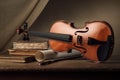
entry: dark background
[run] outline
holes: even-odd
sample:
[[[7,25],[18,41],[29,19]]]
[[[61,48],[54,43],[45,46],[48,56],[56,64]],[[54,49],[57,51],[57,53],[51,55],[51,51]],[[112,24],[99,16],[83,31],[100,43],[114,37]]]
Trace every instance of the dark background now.
[[[113,54],[114,57],[110,57],[113,58],[120,59],[119,55],[120,51],[119,48],[120,44],[120,40],[119,36],[120,32],[119,30],[120,22],[120,0],[49,0],[49,1],[47,5],[37,19],[33,24],[30,29],[31,30],[43,32],[49,32],[49,30],[51,26],[55,21],[60,20],[67,20],[70,22],[74,22],[76,27],[82,28],[83,27],[85,22],[87,21],[98,20],[104,20],[111,24],[112,27],[114,31],[115,39],[115,44]],[[22,25],[24,21],[29,14],[31,9],[30,10],[28,9],[32,6],[30,5],[33,4],[37,1],[29,0],[30,1],[24,0],[20,0],[18,1],[14,0],[8,1],[10,0],[4,1],[6,0],[1,0],[0,3],[0,11],[1,9],[0,16],[0,54],[4,49],[6,50],[9,48],[11,48],[12,42],[16,40],[17,39],[13,36],[16,34],[15,30]],[[42,41],[40,40],[44,40],[46,39],[35,37],[31,38],[34,40]]]
[[[52,24],[57,20],[67,20],[71,22],[74,22],[77,27],[82,28],[84,24],[84,22],[94,20],[104,20],[110,23],[114,31],[115,39],[115,45],[114,49],[113,54],[111,57],[111,59],[119,59],[120,61],[120,52],[119,48],[120,44],[120,40],[119,36],[120,32],[119,30],[120,22],[120,0],[49,0],[49,2],[48,4],[40,15],[34,23],[30,29],[31,30],[43,32],[49,32],[49,30]],[[116,74],[109,72],[108,71],[107,76],[102,73],[101,74],[103,75],[101,75],[94,73],[93,74],[91,73],[83,74],[84,72],[80,74],[75,73],[71,74],[67,74],[67,76],[63,75],[55,74],[47,75],[48,76],[44,75],[47,73],[42,74],[36,73],[28,73],[30,72],[24,73],[17,73],[19,74],[13,73],[2,73],[1,71],[0,76],[1,74],[0,78],[1,80],[5,79],[8,80],[16,79],[20,80],[23,79],[23,80],[27,79],[32,80],[37,79],[39,80],[39,78],[47,80],[50,79],[48,80],[59,79],[57,80],[63,79],[67,79],[71,80],[76,79],[82,79],[87,80],[88,78],[92,80],[95,79],[95,80],[97,79],[101,80],[102,79],[109,79],[116,78]],[[26,1],[28,0],[18,0],[22,3],[20,3],[16,0],[10,0],[17,4],[16,5],[12,4],[13,3],[8,0],[6,2],[5,0],[1,0],[5,5],[1,3],[0,5],[0,11],[1,9],[0,16],[0,24],[2,24],[2,26],[0,26],[0,38],[1,36],[0,45],[0,49],[2,49],[3,43],[5,43],[7,42],[3,40],[5,40],[9,38],[7,37],[13,34],[8,34],[6,33],[11,33],[9,29],[13,29],[12,26],[8,27],[4,28],[6,27],[4,26],[8,24],[4,24],[2,23],[11,21],[13,24],[12,18],[11,16],[8,20],[9,15],[14,17],[18,15],[21,10],[33,0]],[[39,38],[33,37],[33,39],[41,40],[43,39]],[[3,11],[1,6],[6,7],[6,11],[4,8]],[[18,12],[18,13],[16,13],[17,9],[21,9]],[[5,36],[2,34],[7,34],[7,36]],[[4,32],[4,30],[8,31],[9,32]],[[8,6],[9,2],[11,4]],[[119,78],[119,74],[117,77]],[[6,14],[3,13],[5,12]],[[2,20],[3,22],[1,22]],[[7,44],[6,45],[7,47]],[[111,64],[112,66],[112,63]]]
[[[82,28],[83,27],[85,22],[87,21],[98,20],[102,20],[106,21],[111,24],[112,27],[114,31],[115,39],[115,45],[113,53],[113,55],[114,57],[111,58],[120,59],[120,49],[119,51],[120,42],[119,44],[120,40],[119,36],[120,32],[119,30],[120,24],[120,0],[50,0],[47,6],[46,6],[41,14],[32,26],[31,29],[31,30],[43,32],[49,32],[49,30],[51,26],[55,21],[60,20],[68,20],[70,22],[74,22],[76,27]],[[40,38],[34,38],[40,40],[42,39]]]

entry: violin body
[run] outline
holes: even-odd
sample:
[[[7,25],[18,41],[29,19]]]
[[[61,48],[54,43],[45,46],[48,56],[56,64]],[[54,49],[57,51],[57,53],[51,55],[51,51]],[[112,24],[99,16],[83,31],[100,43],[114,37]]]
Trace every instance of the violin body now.
[[[95,61],[104,61],[108,59],[112,53],[114,42],[114,38],[112,28],[107,26],[108,25],[102,24],[104,23],[97,22],[89,24],[87,24],[84,28],[80,29],[74,27],[73,24],[65,22],[66,21],[58,21],[54,23],[51,28],[50,31],[52,33],[67,34],[72,36],[72,40],[71,42],[67,42],[56,40],[50,39],[49,42],[50,45],[53,50],[58,51],[69,51],[70,49],[74,49],[78,50],[82,53],[84,58]]]

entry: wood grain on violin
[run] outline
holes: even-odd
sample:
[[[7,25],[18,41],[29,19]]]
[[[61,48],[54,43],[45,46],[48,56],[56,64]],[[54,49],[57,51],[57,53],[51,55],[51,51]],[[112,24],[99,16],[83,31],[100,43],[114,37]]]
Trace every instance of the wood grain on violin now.
[[[112,28],[107,22],[103,21],[94,21],[86,23],[83,29],[78,29],[74,27],[73,23],[72,23],[62,20],[55,22],[52,26],[50,30],[50,32],[46,33],[36,32],[32,31],[26,32],[24,33],[29,33],[29,35],[33,35],[34,36],[47,38],[51,39],[49,41],[50,46],[53,50],[57,52],[64,51],[68,51],[72,49],[74,49],[78,50],[82,53],[84,58],[95,61],[104,61],[108,59],[112,53],[114,45],[114,36]],[[25,37],[27,36],[28,37],[28,35],[24,34]],[[26,38],[26,39],[30,39],[28,38]]]
[[[83,57],[87,58],[88,59],[97,61],[100,60],[98,61],[103,61],[107,59],[111,54],[113,46],[113,33],[112,29],[109,25],[108,26],[106,22],[99,21],[95,21],[90,23],[87,23],[83,29],[77,29],[71,26],[71,23],[67,23],[64,21],[59,21],[55,23],[54,23],[51,28],[50,32],[55,33],[59,33],[68,34],[72,36],[72,40],[71,43],[59,42],[61,41],[50,40],[50,44],[53,50],[54,49],[56,51],[61,51],[68,50],[73,48],[78,50],[83,53]],[[104,48],[101,48],[101,44],[102,46]],[[107,49],[110,48],[112,49]]]

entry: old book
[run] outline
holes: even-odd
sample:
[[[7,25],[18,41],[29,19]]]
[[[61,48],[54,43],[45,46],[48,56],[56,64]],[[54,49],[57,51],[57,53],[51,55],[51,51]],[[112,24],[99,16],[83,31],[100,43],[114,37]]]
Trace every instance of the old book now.
[[[22,63],[26,63],[35,61],[35,57],[33,56],[17,56],[9,55],[5,56],[7,55],[3,56],[4,55],[0,56],[0,62],[13,62]]]
[[[25,49],[29,50],[27,49],[32,49],[36,50],[41,49],[43,50],[48,49],[48,42],[13,42],[13,49],[21,49],[21,50]]]
[[[27,55],[25,56],[35,55],[37,51],[38,51],[40,50],[36,50],[30,49],[32,50],[28,49],[22,49],[24,50],[20,49],[8,49],[9,54],[12,55]]]

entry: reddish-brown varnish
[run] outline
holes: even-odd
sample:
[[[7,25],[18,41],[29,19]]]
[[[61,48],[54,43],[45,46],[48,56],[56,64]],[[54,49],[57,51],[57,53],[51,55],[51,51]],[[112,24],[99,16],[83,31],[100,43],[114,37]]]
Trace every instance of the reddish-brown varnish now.
[[[53,50],[58,51],[67,51],[71,49],[76,49],[80,51],[83,55],[83,57],[91,60],[98,61],[97,52],[98,48],[100,45],[101,44],[95,45],[88,45],[88,37],[90,37],[100,41],[107,41],[107,37],[112,34],[111,33],[111,32],[108,26],[101,22],[96,22],[98,21],[91,23],[89,23],[84,26],[84,28],[80,29],[72,27],[70,23],[66,23],[65,21],[59,21],[55,22],[52,26],[50,30],[50,32],[54,33],[67,34],[71,35],[73,38],[72,37],[72,42],[65,42],[54,40],[49,40],[50,45]],[[77,38],[78,34],[80,36],[82,36],[82,43],[80,44],[77,43]],[[76,30],[77,31],[87,31],[83,33],[77,33],[77,35],[75,35]],[[84,48],[87,51],[85,52],[84,53]],[[88,31],[85,30],[89,29],[88,30]]]

